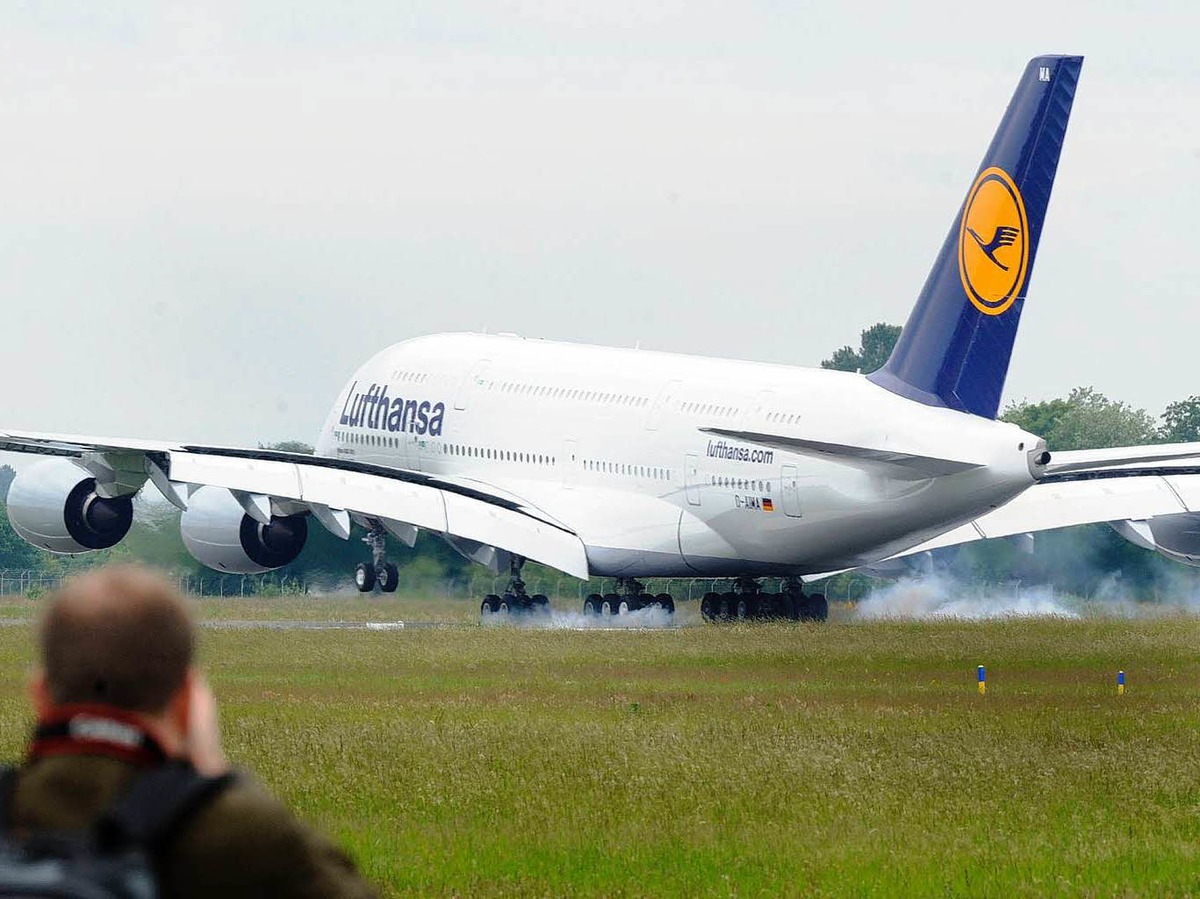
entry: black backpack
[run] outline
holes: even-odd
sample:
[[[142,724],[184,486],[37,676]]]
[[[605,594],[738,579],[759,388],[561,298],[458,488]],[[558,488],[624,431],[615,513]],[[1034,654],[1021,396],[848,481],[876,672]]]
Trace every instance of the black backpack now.
[[[16,771],[10,767],[0,771],[0,897],[27,899],[154,899],[159,895],[155,859],[185,821],[231,782],[232,776],[205,778],[184,762],[171,762],[141,773],[92,826],[82,831],[13,833],[10,821]]]

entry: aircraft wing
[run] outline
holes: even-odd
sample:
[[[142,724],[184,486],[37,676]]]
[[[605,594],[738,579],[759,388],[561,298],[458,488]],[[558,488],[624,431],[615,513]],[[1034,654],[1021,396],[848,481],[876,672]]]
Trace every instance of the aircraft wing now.
[[[1092,523],[1128,520],[1143,520],[1157,516],[1200,511],[1200,443],[1055,453],[1044,478],[1009,503],[975,520],[891,557],[896,558],[975,541]]]
[[[97,479],[97,493],[112,496],[136,492],[149,480],[174,504],[185,509],[189,494],[199,486],[222,487],[234,492],[249,514],[267,514],[272,500],[288,505],[294,512],[306,508],[324,525],[344,538],[349,532],[348,513],[377,519],[390,530],[420,528],[525,557],[586,580],[589,574],[584,544],[570,528],[514,495],[483,482],[439,477],[416,471],[280,451],[173,444],[169,442],[0,431],[0,450],[72,458]]]

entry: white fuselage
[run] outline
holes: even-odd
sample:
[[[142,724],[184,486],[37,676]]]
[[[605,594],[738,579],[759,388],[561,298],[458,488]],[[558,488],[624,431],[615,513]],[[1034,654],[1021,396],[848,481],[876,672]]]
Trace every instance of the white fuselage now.
[[[1034,483],[1029,461],[1041,442],[1014,426],[912,401],[879,388],[860,375],[758,363],[477,334],[443,334],[409,340],[384,349],[361,367],[340,394],[317,440],[317,455],[419,470],[439,477],[479,481],[515,494],[575,531],[586,544],[590,571],[598,576],[795,575],[829,571],[877,561],[996,508]],[[970,460],[975,468],[929,477],[889,463],[776,448],[705,433],[707,427],[940,459]]]

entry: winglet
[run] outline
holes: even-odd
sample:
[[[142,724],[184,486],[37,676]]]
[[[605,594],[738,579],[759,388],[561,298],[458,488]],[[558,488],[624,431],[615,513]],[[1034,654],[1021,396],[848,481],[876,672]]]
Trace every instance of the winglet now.
[[[868,377],[887,390],[929,405],[942,406],[989,418],[996,417],[1082,64],[1080,56],[1043,56],[1030,60],[898,342],[885,366]]]

